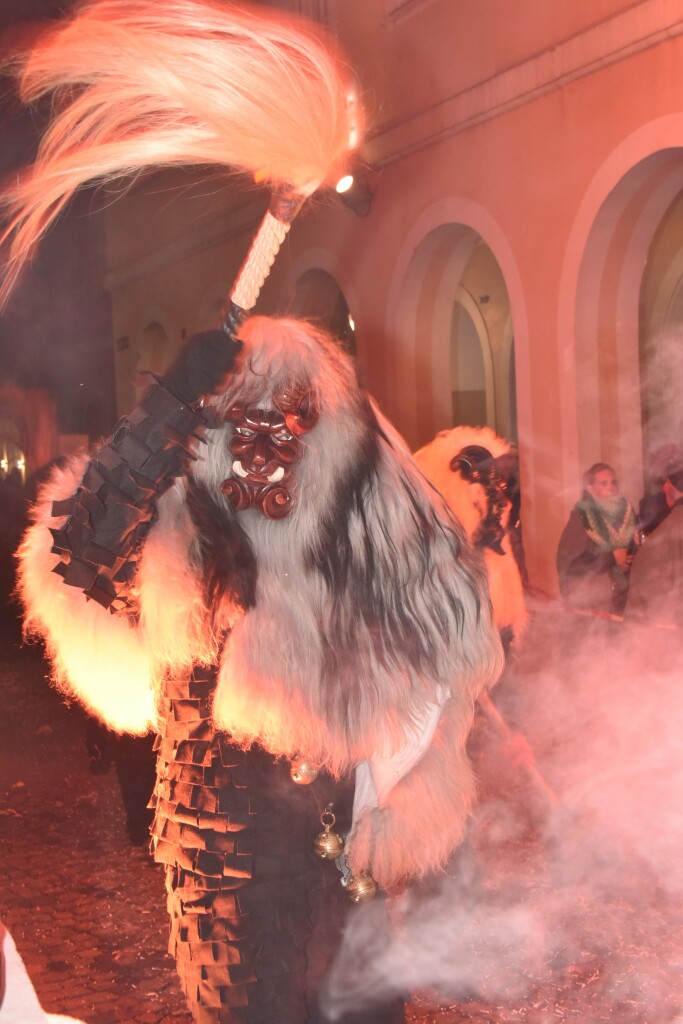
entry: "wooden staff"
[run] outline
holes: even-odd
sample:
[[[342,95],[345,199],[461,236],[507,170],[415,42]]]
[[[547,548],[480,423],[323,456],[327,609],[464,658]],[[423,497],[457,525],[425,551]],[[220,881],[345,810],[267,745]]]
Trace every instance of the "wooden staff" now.
[[[479,698],[479,702],[482,709],[498,734],[506,744],[514,743],[515,739],[520,737],[525,745],[527,756],[523,765],[534,784],[552,806],[557,806],[560,802],[558,796],[547,782],[537,767],[532,749],[524,735],[520,733],[514,733],[509,726],[505,719],[487,693],[482,693]]]

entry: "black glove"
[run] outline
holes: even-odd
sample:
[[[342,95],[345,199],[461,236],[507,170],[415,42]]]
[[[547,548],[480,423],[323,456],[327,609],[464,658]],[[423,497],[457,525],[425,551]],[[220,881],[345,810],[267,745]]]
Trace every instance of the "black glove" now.
[[[193,403],[221,388],[233,365],[242,343],[233,339],[232,320],[225,330],[207,331],[190,339],[164,376],[149,388],[139,405],[118,423],[109,442],[94,454],[76,496],[53,504],[53,515],[70,517],[60,529],[53,529],[53,551],[62,557],[54,571],[63,577],[65,583],[83,590],[87,596],[111,610],[137,616],[137,608],[132,586],[142,545],[156,514],[156,501],[184,471],[186,460],[194,458],[193,448],[210,422]]]
[[[233,367],[237,355],[243,344],[222,330],[209,330],[196,335],[189,340],[162,376],[161,383],[171,393],[185,402],[191,404],[203,397],[221,391]]]

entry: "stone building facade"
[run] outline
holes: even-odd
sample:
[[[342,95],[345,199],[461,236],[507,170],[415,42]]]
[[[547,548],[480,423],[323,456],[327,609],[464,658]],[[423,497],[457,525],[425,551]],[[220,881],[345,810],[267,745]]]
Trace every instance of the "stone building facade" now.
[[[456,422],[487,423],[519,444],[526,556],[532,587],[556,593],[554,557],[558,536],[580,489],[581,471],[599,459],[614,464],[625,492],[636,502],[647,487],[649,453],[682,433],[678,396],[683,370],[683,305],[683,8],[678,0],[591,0],[591,4],[555,0],[290,0],[277,5],[320,20],[338,38],[356,71],[369,113],[369,131],[358,156],[372,196],[369,212],[360,217],[332,192],[318,196],[297,220],[258,305],[261,312],[299,312],[332,322],[356,351],[368,387],[414,449]],[[215,322],[266,201],[258,190],[175,172],[144,181],[108,209],[107,284],[112,301],[119,412],[133,403],[135,368],[161,369],[190,332]]]

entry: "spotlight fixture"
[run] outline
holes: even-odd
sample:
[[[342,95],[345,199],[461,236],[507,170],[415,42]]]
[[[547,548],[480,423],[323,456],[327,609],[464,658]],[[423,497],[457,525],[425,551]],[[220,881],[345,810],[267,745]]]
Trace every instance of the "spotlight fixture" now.
[[[344,204],[360,217],[364,217],[369,214],[372,202],[372,195],[370,191],[367,172],[357,171],[345,175],[336,183],[335,190]]]
[[[335,189],[338,194],[344,194],[354,185],[354,176],[351,174],[346,174],[337,182]]]

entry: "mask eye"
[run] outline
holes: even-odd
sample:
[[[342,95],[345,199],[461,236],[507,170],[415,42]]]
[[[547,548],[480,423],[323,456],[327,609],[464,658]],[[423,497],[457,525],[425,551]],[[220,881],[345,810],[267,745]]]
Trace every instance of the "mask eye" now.
[[[280,430],[273,436],[276,440],[284,442],[290,442],[294,440],[293,435],[289,431],[285,430]]]
[[[251,438],[255,436],[255,431],[252,430],[246,427],[235,427],[235,433],[240,436],[246,438]]]

